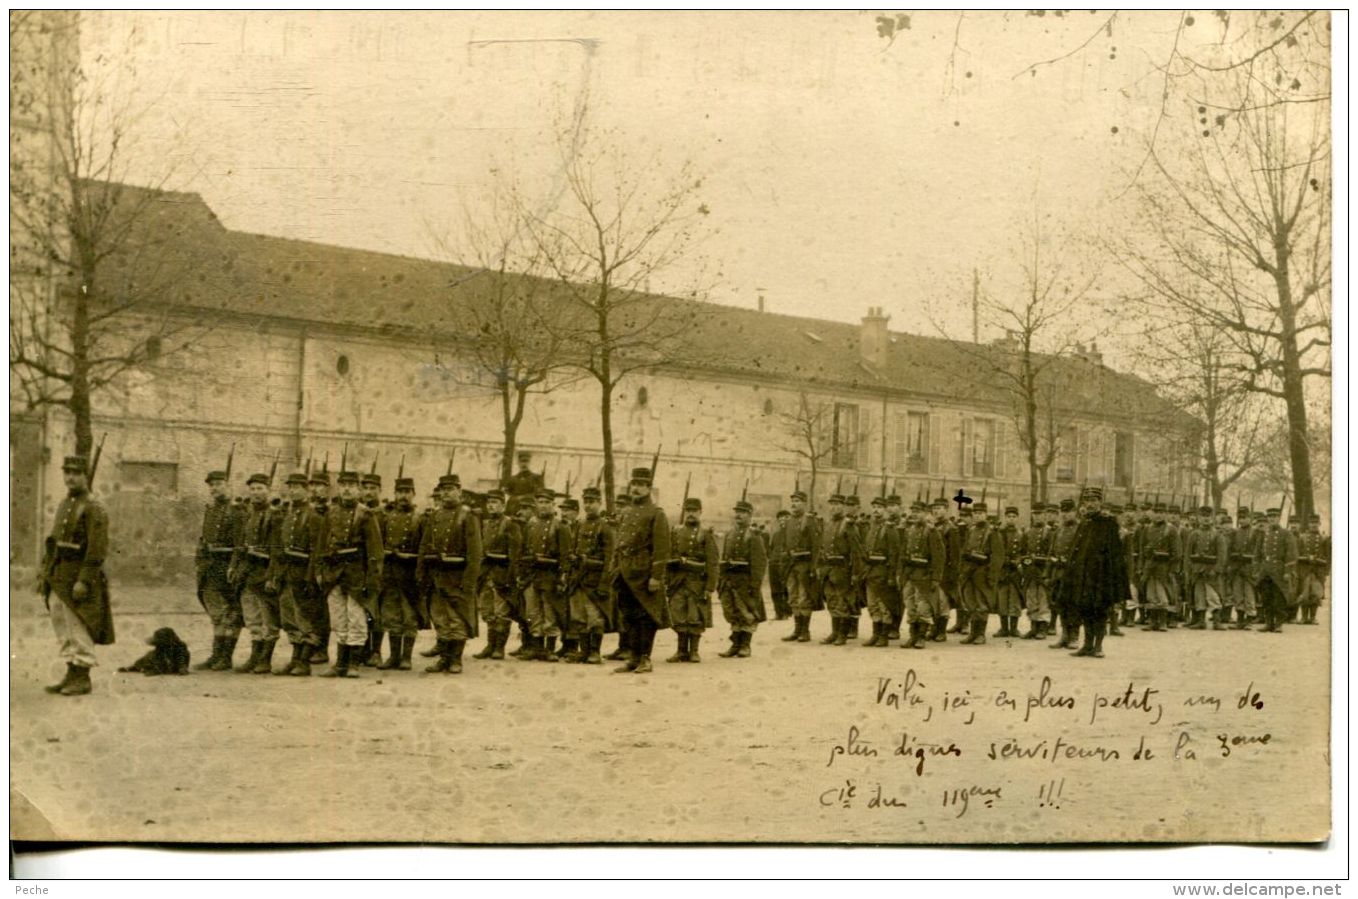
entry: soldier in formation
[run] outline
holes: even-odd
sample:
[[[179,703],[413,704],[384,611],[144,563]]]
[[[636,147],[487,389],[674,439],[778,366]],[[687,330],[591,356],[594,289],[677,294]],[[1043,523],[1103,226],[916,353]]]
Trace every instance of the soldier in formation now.
[[[213,628],[214,648],[199,670],[229,670],[242,619],[251,634],[251,654],[235,671],[268,674],[280,631],[287,634],[293,658],[275,674],[305,676],[335,634],[336,659],[323,676],[349,678],[366,658],[383,670],[409,670],[418,631],[432,626],[437,636],[427,673],[461,672],[464,647],[485,621],[488,641],[476,659],[502,660],[513,623],[525,634],[522,658],[600,664],[604,634],[618,632],[621,672],[649,672],[656,631],[674,628],[679,650],[667,661],[695,663],[716,602],[730,631],[723,658],[749,658],[754,634],[765,616],[761,584],[782,582],[795,623],[789,641],[809,642],[812,616],[824,608],[832,620],[823,644],[846,645],[864,607],[873,625],[866,647],[887,647],[902,623],[909,625],[902,649],[947,641],[950,582],[966,645],[984,645],[990,614],[1001,618],[995,637],[1018,638],[1020,615],[1030,617],[1025,638],[1042,639],[1052,618],[1061,623],[1058,647],[1101,658],[1103,637],[1139,615],[1146,630],[1164,632],[1178,616],[1193,630],[1238,628],[1260,617],[1263,632],[1277,632],[1295,615],[1313,625],[1325,591],[1331,548],[1314,515],[1295,528],[1282,527],[1278,508],[1255,514],[1238,508],[1235,525],[1224,511],[1203,505],[1192,520],[1176,528],[1173,502],[1104,506],[1099,488],[1083,489],[1080,503],[1036,504],[1030,528],[1019,529],[1017,507],[1005,507],[1003,523],[979,501],[951,516],[946,495],[899,512],[899,497],[880,495],[859,515],[854,495],[833,494],[827,522],[808,511],[805,493],[796,489],[769,534],[753,524],[753,506],[741,498],[730,530],[720,535],[703,525],[701,500],[688,498],[675,528],[650,498],[651,469],[636,469],[614,513],[605,512],[598,487],[586,488],[581,506],[537,483],[534,506],[509,515],[504,491],[469,494],[452,472],[439,479],[430,508],[416,510],[414,480],[397,475],[394,500],[382,506],[380,476],[341,470],[333,500],[325,470],[287,476],[287,502],[270,501],[271,475],[251,474],[245,501],[232,505],[228,471],[211,471],[197,554],[199,592]],[[101,564],[107,542],[107,519],[88,493],[82,460],[67,459],[68,496],[54,529],[40,584],[62,604],[49,603],[69,672],[53,692],[88,693],[94,646],[113,637]],[[376,634],[388,634],[390,651],[384,660]]]

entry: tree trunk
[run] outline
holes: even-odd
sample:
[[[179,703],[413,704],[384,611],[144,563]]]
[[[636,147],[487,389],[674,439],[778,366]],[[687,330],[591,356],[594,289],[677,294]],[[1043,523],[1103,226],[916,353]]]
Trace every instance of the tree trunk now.
[[[1314,511],[1314,502],[1309,447],[1307,415],[1300,355],[1297,343],[1295,309],[1291,296],[1290,275],[1285,247],[1279,251],[1280,264],[1275,271],[1275,281],[1278,291],[1278,308],[1282,337],[1282,387],[1288,416],[1289,446],[1295,513],[1301,515],[1307,515]]]
[[[1037,466],[1036,469],[1038,481],[1038,499],[1045,504],[1048,500],[1048,475],[1050,463],[1046,465]]]
[[[601,381],[601,425],[605,490],[608,509],[613,509],[615,497],[615,480],[611,414],[611,398],[613,387],[610,377]],[[607,370],[606,363],[603,370]]]
[[[89,364],[90,338],[89,305],[94,289],[93,277],[81,277],[73,301],[71,335],[71,374],[69,408],[74,420],[75,440],[75,453],[89,458],[93,448],[92,429],[92,410],[89,380],[90,374]]]
[[[500,483],[503,485],[508,483],[513,474],[513,459],[515,448],[517,427],[511,412],[510,386],[507,380],[502,380],[500,386],[502,406],[503,441],[502,458],[500,468]],[[520,401],[520,410],[523,402]]]

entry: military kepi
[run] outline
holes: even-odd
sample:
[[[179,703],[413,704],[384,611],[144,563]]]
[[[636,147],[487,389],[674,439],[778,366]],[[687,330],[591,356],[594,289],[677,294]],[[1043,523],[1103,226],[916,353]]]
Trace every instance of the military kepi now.
[[[643,483],[650,486],[652,479],[652,471],[648,468],[641,467],[632,469],[630,480],[633,483]]]
[[[214,481],[224,481],[228,480],[226,472],[219,470],[209,471],[205,478],[205,483],[211,483]]]
[[[78,455],[71,455],[64,458],[62,470],[84,473],[88,473],[88,461],[86,457]]]

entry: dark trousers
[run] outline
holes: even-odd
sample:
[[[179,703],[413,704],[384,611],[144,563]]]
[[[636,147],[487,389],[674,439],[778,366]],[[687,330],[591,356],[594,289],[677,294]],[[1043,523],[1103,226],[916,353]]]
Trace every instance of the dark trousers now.
[[[634,595],[624,579],[619,578],[617,582],[617,598],[618,612],[627,644],[639,656],[650,656],[657,631],[655,622],[651,615]]]

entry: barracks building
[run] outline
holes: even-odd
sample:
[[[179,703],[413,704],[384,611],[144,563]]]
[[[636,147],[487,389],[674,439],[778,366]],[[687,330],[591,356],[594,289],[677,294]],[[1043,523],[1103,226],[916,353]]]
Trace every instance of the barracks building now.
[[[156,191],[142,221],[155,234],[131,246],[157,246],[156,271],[174,281],[157,302],[192,344],[180,352],[149,341],[146,364],[95,397],[94,434],[108,433],[95,491],[110,508],[113,576],[159,579],[190,571],[208,470],[222,467],[234,442],[234,487],[278,458],[281,475],[311,459],[335,472],[347,441],[350,467],[383,475],[387,495],[401,459],[423,503],[454,448],[463,486],[480,491],[497,484],[502,443],[501,403],[493,379],[472,363],[465,306],[495,278],[487,272],[440,262],[232,231],[197,194]],[[1016,432],[1016,397],[996,369],[1015,356],[1003,342],[976,345],[893,331],[883,306],[868,305],[859,325],[658,296],[647,298],[684,323],[681,340],[667,361],[629,376],[616,389],[613,408],[616,469],[620,478],[661,447],[656,500],[676,514],[686,478],[719,528],[746,484],[759,521],[782,507],[795,482],[811,488],[811,455],[816,455],[815,495],[822,499],[836,487],[868,497],[885,486],[905,499],[959,488],[1028,510],[1029,472]],[[1075,495],[1082,483],[1103,484],[1114,501],[1147,491],[1182,498],[1202,491],[1193,473],[1196,422],[1158,397],[1148,382],[1107,368],[1093,349],[1052,362],[1061,450],[1050,470],[1049,501]],[[73,440],[65,410],[28,410],[11,392],[11,560],[31,566],[62,488],[58,464]],[[530,396],[516,443],[554,489],[594,482],[602,467],[597,382],[577,378],[544,395]],[[143,252],[111,261],[122,284],[145,282]],[[127,340],[143,340],[129,320]]]

